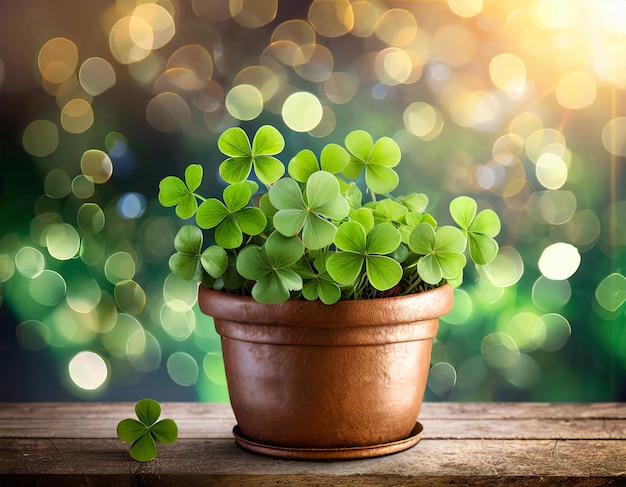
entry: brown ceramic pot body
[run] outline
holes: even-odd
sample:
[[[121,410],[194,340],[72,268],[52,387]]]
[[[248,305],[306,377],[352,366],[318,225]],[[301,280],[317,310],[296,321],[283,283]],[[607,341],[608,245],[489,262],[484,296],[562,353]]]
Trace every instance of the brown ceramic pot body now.
[[[318,301],[293,300],[273,305],[259,304],[252,299],[200,287],[199,296],[200,310],[214,318],[216,329],[222,339],[222,348],[230,399],[241,433],[251,441],[283,448],[350,448],[389,443],[406,438],[414,428],[420,411],[429,371],[432,341],[438,330],[438,317],[448,312],[452,306],[453,292],[448,284],[434,290],[407,296],[355,301],[341,301],[329,307]]]

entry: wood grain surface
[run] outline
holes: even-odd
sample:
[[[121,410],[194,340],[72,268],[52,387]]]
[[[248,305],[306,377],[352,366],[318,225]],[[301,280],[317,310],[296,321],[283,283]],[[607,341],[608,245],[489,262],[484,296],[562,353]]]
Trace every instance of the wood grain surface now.
[[[0,485],[111,485],[256,486],[388,486],[487,485],[573,485],[577,486],[626,485],[626,405],[614,403],[587,404],[505,403],[425,403],[419,419],[425,429],[419,444],[404,452],[378,458],[337,462],[317,462],[274,459],[245,451],[236,445],[232,435],[235,419],[229,405],[204,403],[164,403],[162,416],[174,419],[179,424],[179,439],[174,445],[160,446],[157,459],[147,463],[134,462],[128,455],[128,446],[116,439],[116,425],[122,418],[134,416],[134,405],[129,403],[0,403]]]

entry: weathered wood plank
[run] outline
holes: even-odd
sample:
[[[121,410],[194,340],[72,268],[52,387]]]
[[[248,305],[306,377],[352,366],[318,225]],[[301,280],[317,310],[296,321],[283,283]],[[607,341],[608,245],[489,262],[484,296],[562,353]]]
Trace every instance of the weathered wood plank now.
[[[470,410],[443,419],[436,417],[433,411],[435,403],[426,404],[420,419],[424,426],[424,437],[436,439],[481,439],[615,439],[626,438],[626,419],[619,418],[626,408],[622,405],[554,405],[548,408],[537,404],[480,405],[472,404],[466,405],[439,403],[443,411],[465,407]],[[59,438],[115,438],[116,425],[122,418],[134,416],[133,404],[124,403],[119,404],[83,403],[43,403],[25,405],[5,404],[0,407],[0,437]],[[236,422],[230,406],[224,404],[164,403],[162,417],[170,417],[178,421],[180,438],[232,438],[231,431]],[[520,411],[528,411],[528,416],[514,418]],[[598,419],[600,410],[607,415]]]
[[[539,420],[535,419],[523,420],[497,419],[491,420],[471,419],[437,420],[421,420],[424,427],[423,437],[433,439],[626,439],[626,420]],[[112,419],[68,419],[0,420],[0,438],[115,438],[117,424],[122,416]],[[231,438],[235,418],[214,420],[173,417],[179,426],[179,437],[189,439],[216,438]]]
[[[613,440],[597,441],[581,440],[577,441],[463,440],[424,440],[415,447],[402,453],[374,459],[345,462],[310,462],[278,460],[253,454],[240,449],[230,440],[182,440],[171,446],[160,448],[158,460],[144,464],[130,460],[125,447],[117,442],[63,439],[52,440],[4,439],[0,441],[0,458],[7,450],[20,452],[21,462],[17,465],[0,462],[0,484],[10,479],[23,481],[61,475],[65,486],[78,479],[90,485],[106,477],[114,485],[135,485],[151,478],[170,485],[180,482],[190,487],[197,485],[254,485],[260,487],[272,485],[364,485],[470,485],[502,483],[518,485],[562,485],[604,485],[611,481],[626,483],[626,448],[623,442]]]
[[[546,418],[557,419],[626,419],[626,403],[459,403],[429,402],[423,404],[420,419],[429,419],[482,418],[487,419],[497,418],[504,419],[542,419]],[[122,414],[133,415],[134,403],[0,403],[0,419],[10,419],[27,416],[33,419],[37,418],[46,419],[52,414],[61,416],[85,418],[117,418]],[[232,409],[228,403],[187,403],[163,402],[163,414],[211,419],[218,418],[232,418]]]

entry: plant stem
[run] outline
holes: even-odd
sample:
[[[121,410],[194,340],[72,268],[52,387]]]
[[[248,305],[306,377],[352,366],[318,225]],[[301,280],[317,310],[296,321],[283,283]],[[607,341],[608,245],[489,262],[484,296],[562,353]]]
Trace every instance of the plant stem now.
[[[354,288],[354,292],[353,293],[354,299],[360,299],[360,297],[367,282],[367,274],[363,273],[360,278],[358,282]]]
[[[417,286],[423,282],[421,278],[418,274],[416,274],[416,278],[412,281],[405,291],[404,294],[410,294]]]

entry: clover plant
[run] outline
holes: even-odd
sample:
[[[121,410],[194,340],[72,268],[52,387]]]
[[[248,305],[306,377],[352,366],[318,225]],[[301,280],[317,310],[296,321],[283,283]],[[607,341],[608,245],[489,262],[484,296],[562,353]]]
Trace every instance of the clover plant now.
[[[159,403],[152,399],[145,398],[137,402],[135,409],[138,419],[130,418],[123,419],[117,426],[117,434],[119,439],[128,443],[132,443],[129,452],[131,457],[136,460],[142,462],[146,462],[155,458],[157,453],[156,443],[157,441],[163,444],[171,444],[176,441],[178,434],[178,428],[176,423],[171,419],[165,419],[158,421],[161,413],[161,407]]]
[[[197,192],[203,180],[203,166],[191,163],[185,171],[184,180],[176,176],[166,176],[160,183],[159,200],[163,206],[174,207],[178,216],[185,220],[195,217],[195,225],[188,221],[179,230],[174,241],[175,253],[169,260],[170,271],[184,279],[197,281],[208,287],[249,296],[262,303],[279,303],[291,299],[319,300],[329,305],[343,299],[363,299],[411,294],[450,283],[454,287],[461,284],[468,256],[476,265],[485,265],[497,257],[498,245],[494,238],[500,232],[500,221],[493,209],[478,211],[476,202],[468,196],[457,197],[450,204],[450,214],[456,225],[438,226],[436,219],[427,211],[428,197],[418,191],[400,197],[389,194],[398,186],[399,177],[395,170],[401,158],[399,146],[391,137],[375,139],[364,130],[355,130],[345,137],[344,146],[334,143],[327,144],[318,155],[308,149],[301,149],[285,164],[277,157],[285,148],[284,136],[274,127],[266,125],[258,129],[251,141],[241,127],[228,128],[218,139],[218,148],[227,157],[219,164],[219,173],[227,183],[221,198],[205,198]],[[258,181],[264,186],[260,191]]]

